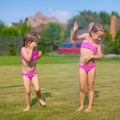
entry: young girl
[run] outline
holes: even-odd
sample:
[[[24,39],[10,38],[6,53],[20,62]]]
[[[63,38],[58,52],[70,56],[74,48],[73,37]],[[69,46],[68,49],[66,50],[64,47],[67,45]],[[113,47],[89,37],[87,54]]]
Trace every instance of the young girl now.
[[[89,101],[88,106],[85,110],[87,112],[91,111],[94,97],[94,83],[96,71],[96,67],[95,60],[103,59],[102,58],[103,56],[101,48],[100,41],[104,34],[104,27],[100,24],[94,24],[92,23],[91,27],[90,25],[89,33],[85,33],[81,35],[76,35],[78,29],[78,25],[76,21],[74,24],[73,33],[73,39],[76,40],[83,40],[82,44],[81,45],[80,56],[79,71],[79,75],[80,91],[80,106],[77,111],[79,111],[83,109],[84,108],[85,94],[86,88],[88,88],[89,97]]]
[[[21,53],[22,69],[22,76],[25,89],[26,106],[26,108],[22,111],[28,111],[30,108],[30,94],[31,92],[30,87],[30,83],[31,81],[33,85],[37,95],[39,103],[43,106],[47,105],[46,104],[42,99],[41,97],[41,93],[39,85],[39,82],[37,74],[38,73],[36,69],[36,60],[40,58],[42,54],[42,52],[41,51],[37,52],[37,45],[39,37],[38,38],[37,34],[30,32],[32,33],[28,33],[24,36],[23,41],[23,47],[21,49]]]

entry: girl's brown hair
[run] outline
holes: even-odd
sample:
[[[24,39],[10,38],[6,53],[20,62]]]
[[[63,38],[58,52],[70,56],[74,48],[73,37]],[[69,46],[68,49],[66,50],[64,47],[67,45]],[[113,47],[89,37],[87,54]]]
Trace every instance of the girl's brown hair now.
[[[24,47],[29,43],[36,41],[38,41],[39,37],[37,33],[32,32],[28,32],[30,33],[25,34],[23,38],[23,45],[22,46]]]
[[[89,32],[90,36],[93,31],[95,33],[99,31],[105,32],[104,26],[102,24],[96,23],[97,24],[92,24],[91,28],[90,28]]]

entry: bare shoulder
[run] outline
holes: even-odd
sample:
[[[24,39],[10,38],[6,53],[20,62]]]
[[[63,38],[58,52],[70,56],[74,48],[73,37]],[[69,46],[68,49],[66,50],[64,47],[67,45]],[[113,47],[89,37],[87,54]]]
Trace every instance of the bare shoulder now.
[[[26,52],[26,48],[24,47],[22,47],[21,50],[21,54]]]
[[[81,35],[88,36],[89,36],[89,33],[84,33]]]
[[[89,38],[90,38],[90,34],[88,33],[84,33],[85,36]]]
[[[23,47],[22,46],[21,51],[24,51],[25,49],[25,47]]]
[[[89,33],[84,33],[80,35],[79,34],[79,38],[86,40],[90,38],[90,37]]]

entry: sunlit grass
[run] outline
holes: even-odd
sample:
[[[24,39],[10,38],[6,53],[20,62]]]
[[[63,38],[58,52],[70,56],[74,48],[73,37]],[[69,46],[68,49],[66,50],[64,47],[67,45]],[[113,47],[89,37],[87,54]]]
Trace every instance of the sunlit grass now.
[[[25,105],[24,90],[23,83],[21,77],[21,63],[18,56],[16,57],[0,56],[0,120],[120,120],[120,93],[119,95],[120,88],[120,63],[119,59],[106,59],[97,62],[97,73],[95,83],[95,96],[93,110],[89,113],[85,113],[84,110],[80,112],[75,112],[79,105],[79,94],[78,71],[78,64],[79,58],[78,56],[72,57],[66,56],[68,57],[60,56],[62,57],[50,56],[44,56],[39,60],[37,68],[39,73],[40,84],[42,92],[42,96],[48,106],[44,108],[40,106],[37,100],[33,87],[31,85],[31,108],[29,112],[23,112]],[[12,59],[15,62],[11,62]],[[86,102],[87,98],[86,96]],[[87,106],[87,101],[86,105]]]

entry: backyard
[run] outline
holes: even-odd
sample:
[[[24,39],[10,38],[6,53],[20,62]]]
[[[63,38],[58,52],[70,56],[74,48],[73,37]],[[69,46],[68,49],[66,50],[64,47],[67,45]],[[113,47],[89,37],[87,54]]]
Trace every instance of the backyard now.
[[[91,112],[87,113],[83,111],[77,112],[76,110],[79,106],[79,93],[78,70],[78,66],[79,56],[44,56],[38,61],[37,67],[39,74],[38,74],[40,81],[40,85],[42,92],[42,96],[47,104],[46,108],[39,105],[33,86],[31,86],[31,109],[27,112],[23,112],[25,105],[25,100],[23,83],[21,77],[21,62],[19,56],[0,56],[0,120],[120,120],[120,93],[119,95],[120,88],[120,58],[104,58],[103,60],[97,61],[97,70],[95,84],[95,96],[93,108]],[[85,106],[87,106],[88,100],[88,96],[86,96],[86,102]]]

